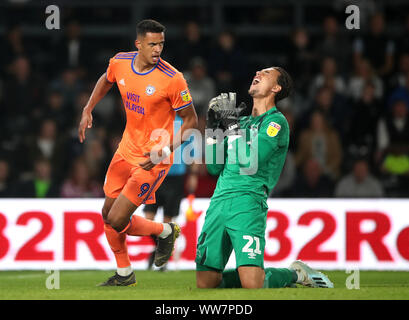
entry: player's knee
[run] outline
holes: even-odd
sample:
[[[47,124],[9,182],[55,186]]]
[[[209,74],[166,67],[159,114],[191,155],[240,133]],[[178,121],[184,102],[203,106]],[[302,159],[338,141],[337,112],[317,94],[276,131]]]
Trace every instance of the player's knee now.
[[[196,275],[196,282],[197,288],[216,288],[219,286],[222,279],[221,278],[221,274],[216,276],[213,275],[211,276],[206,275],[206,276],[199,272]]]
[[[239,276],[242,288],[252,289],[257,288],[262,288],[264,283],[265,273],[263,269],[259,267],[253,266],[241,266],[238,268]]]
[[[196,285],[197,283],[197,288],[201,289],[212,288],[216,288],[217,286],[218,285],[213,285],[215,284],[208,281],[201,279],[197,278]]]
[[[126,227],[129,222],[116,215],[111,212],[109,212],[107,216],[107,221],[111,226],[112,228],[118,232],[122,232]]]

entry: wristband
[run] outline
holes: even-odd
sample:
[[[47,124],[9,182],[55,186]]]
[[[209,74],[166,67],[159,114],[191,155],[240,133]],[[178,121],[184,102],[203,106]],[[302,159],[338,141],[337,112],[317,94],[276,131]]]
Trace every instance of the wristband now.
[[[211,137],[207,137],[206,142],[207,145],[212,145],[217,143],[217,139]]]

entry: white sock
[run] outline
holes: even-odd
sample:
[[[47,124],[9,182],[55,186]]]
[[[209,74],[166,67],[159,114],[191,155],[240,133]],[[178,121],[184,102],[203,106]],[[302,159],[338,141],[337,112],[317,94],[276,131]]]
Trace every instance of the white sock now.
[[[164,226],[162,233],[158,237],[163,239],[167,237],[172,233],[172,229],[169,223],[163,223],[163,228]]]
[[[129,267],[121,268],[117,268],[117,271],[118,275],[123,276],[127,276],[131,274],[132,272],[133,271],[131,266],[127,266]]]

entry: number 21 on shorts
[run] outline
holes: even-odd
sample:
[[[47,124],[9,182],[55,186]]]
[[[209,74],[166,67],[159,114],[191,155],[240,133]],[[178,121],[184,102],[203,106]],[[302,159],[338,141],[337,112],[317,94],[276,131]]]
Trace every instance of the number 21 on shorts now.
[[[260,241],[259,237],[247,235],[243,235],[243,239],[247,241],[242,250],[243,253],[248,253],[248,255],[250,259],[254,259],[256,258],[256,254],[261,254],[260,245]],[[254,242],[255,243],[255,247],[253,250],[252,246]]]

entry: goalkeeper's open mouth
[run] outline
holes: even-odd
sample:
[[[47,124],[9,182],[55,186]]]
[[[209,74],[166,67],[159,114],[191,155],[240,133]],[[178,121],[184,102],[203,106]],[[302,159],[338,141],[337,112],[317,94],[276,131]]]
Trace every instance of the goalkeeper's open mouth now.
[[[259,83],[260,81],[260,79],[256,77],[255,77],[252,82],[252,85],[255,85]]]

